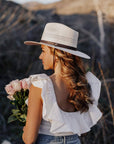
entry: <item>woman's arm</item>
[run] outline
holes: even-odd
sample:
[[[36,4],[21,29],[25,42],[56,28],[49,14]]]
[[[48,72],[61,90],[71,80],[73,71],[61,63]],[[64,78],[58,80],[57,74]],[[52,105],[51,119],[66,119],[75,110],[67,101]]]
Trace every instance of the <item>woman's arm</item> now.
[[[34,87],[36,86],[31,85],[29,93],[28,104],[28,108],[27,115],[26,124],[24,128],[24,131],[22,136],[23,140],[25,143],[26,144],[32,144],[36,141],[38,134],[38,132],[42,118],[42,111],[43,101],[41,97],[41,93],[42,89],[40,88]]]

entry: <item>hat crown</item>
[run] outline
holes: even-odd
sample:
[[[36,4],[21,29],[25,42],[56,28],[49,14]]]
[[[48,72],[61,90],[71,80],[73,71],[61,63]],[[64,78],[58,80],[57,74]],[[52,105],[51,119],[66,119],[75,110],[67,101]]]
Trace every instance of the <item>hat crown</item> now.
[[[47,23],[45,27],[42,35],[41,40],[40,42],[34,41],[25,41],[24,43],[28,45],[47,45],[47,46],[55,48],[69,53],[83,58],[90,59],[90,57],[86,54],[82,52],[77,50],[77,46],[79,33],[76,31],[65,25],[60,23],[55,23],[56,22],[52,23]]]
[[[76,31],[63,24],[57,23],[47,23],[44,29],[44,32],[43,32],[41,40],[43,40],[56,43],[62,44],[68,46],[70,46],[76,48],[77,46],[78,37],[79,33]]]

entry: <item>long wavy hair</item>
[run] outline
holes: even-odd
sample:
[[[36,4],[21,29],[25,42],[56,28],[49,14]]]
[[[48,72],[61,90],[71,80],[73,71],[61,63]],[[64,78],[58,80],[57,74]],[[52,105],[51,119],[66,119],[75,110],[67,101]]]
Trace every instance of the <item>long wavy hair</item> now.
[[[89,107],[89,104],[93,104],[93,100],[90,98],[91,94],[91,90],[90,85],[89,85],[85,76],[86,72],[82,59],[79,57],[63,51],[56,49],[55,50],[55,57],[60,61],[61,67],[61,77],[66,81],[67,81],[66,85],[69,90],[70,93],[67,100],[70,103],[74,105],[75,109],[75,111],[80,111],[81,113],[84,112],[88,111]],[[52,54],[53,54],[55,48],[49,47]]]

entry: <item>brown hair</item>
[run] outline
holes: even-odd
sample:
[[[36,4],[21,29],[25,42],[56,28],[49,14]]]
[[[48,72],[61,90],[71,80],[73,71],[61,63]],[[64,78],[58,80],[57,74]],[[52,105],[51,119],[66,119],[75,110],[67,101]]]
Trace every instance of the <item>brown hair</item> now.
[[[69,88],[70,94],[67,100],[72,104],[73,104],[76,110],[77,111],[84,112],[88,111],[89,107],[88,105],[93,103],[92,99],[90,98],[91,94],[91,92],[90,85],[89,85],[85,76],[86,71],[85,70],[84,65],[81,58],[79,57],[66,52],[56,49],[55,51],[55,55],[58,59],[60,61],[61,67],[61,76],[64,80],[68,81],[66,82],[68,90]],[[49,47],[52,54],[53,54],[55,48]]]

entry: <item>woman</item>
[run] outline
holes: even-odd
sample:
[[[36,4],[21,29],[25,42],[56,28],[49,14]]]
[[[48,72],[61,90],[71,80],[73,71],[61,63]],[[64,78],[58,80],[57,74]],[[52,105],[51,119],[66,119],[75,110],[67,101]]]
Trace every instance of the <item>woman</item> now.
[[[77,50],[78,32],[70,28],[65,25],[58,23],[48,23],[46,25],[40,42],[26,41],[25,44],[30,45],[41,45],[42,51],[41,55],[39,57],[42,61],[44,69],[47,70],[51,69],[55,72],[50,76],[43,74],[34,75],[30,76],[32,83],[29,94],[28,104],[28,108],[26,124],[23,130],[24,131],[23,136],[23,141],[27,144],[34,144],[32,143],[41,144],[67,144],[65,143],[74,144],[81,144],[79,137],[83,133],[90,131],[90,128],[97,123],[97,121],[101,118],[102,114],[97,107],[101,84],[99,80],[90,72],[86,73],[81,58],[89,59],[89,56]]]

